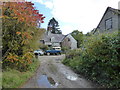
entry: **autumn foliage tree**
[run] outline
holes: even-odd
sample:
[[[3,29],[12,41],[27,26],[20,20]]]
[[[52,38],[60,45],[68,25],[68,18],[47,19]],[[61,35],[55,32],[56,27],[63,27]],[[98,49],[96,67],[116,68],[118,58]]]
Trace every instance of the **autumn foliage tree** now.
[[[2,23],[3,35],[2,33],[3,47],[2,51],[3,59],[3,68],[7,67],[15,68],[15,67],[20,70],[27,70],[27,66],[28,68],[31,62],[32,64],[32,60],[31,59],[33,56],[31,51],[33,51],[35,45],[32,44],[35,43],[41,34],[44,30],[37,28],[37,24],[40,23],[44,23],[43,19],[46,18],[42,15],[44,14],[39,14],[38,10],[36,10],[33,6],[34,4],[30,2],[25,2],[25,1],[23,2],[7,2],[3,3],[2,8]]]

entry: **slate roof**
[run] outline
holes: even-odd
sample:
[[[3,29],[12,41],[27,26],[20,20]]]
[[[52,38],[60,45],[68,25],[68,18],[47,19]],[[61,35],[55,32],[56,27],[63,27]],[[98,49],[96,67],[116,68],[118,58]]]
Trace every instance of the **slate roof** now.
[[[110,7],[106,8],[109,9],[113,12],[118,13],[116,14],[120,14],[120,10],[119,9],[115,9]]]
[[[43,37],[43,39],[45,42],[52,42],[50,40],[51,40],[52,37],[52,41],[53,42],[62,42],[63,38],[64,40],[65,35],[61,34],[52,34],[52,33],[49,35],[48,36],[46,32]]]

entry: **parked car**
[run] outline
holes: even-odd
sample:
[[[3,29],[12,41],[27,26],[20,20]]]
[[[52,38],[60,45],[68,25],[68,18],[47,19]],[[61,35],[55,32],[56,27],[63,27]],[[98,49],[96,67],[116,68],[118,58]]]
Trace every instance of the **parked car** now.
[[[59,54],[60,56],[62,51],[60,50],[46,50],[45,53],[47,55],[52,55],[50,54],[57,55]]]
[[[35,50],[34,53],[36,55],[44,55],[44,52],[41,50]]]

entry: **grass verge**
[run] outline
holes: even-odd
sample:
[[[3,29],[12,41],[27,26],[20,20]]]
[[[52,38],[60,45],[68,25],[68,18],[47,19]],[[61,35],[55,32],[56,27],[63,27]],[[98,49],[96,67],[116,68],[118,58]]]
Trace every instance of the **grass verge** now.
[[[33,61],[33,62],[30,67],[28,71],[24,72],[21,72],[17,70],[13,69],[11,69],[9,68],[4,71],[3,70],[2,77],[2,87],[5,88],[18,88],[19,87],[24,83],[33,75],[34,75],[34,73],[39,66],[40,64],[38,60],[34,58]]]

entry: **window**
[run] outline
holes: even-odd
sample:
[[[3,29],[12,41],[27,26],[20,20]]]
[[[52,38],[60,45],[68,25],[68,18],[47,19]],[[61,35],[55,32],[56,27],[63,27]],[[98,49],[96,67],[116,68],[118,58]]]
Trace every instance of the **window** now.
[[[70,41],[70,38],[68,38],[68,41]]]
[[[50,43],[52,39],[50,37]]]
[[[105,23],[105,29],[107,30],[112,29],[112,18],[110,18],[106,20]]]

